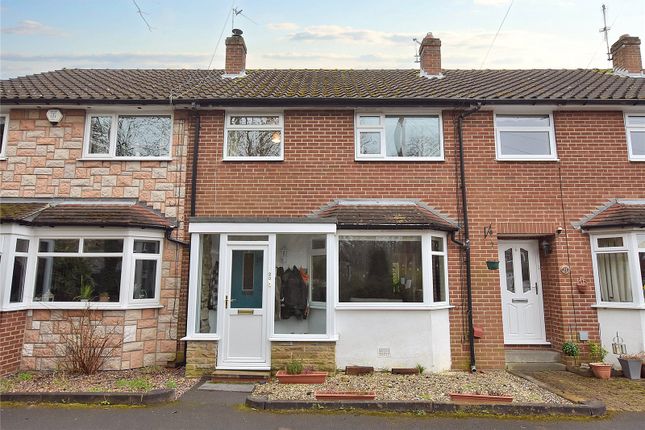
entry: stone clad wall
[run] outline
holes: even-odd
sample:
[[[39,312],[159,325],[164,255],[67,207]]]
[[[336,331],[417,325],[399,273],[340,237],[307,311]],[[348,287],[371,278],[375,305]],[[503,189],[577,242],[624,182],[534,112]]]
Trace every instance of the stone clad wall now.
[[[79,109],[61,109],[64,117],[58,125],[52,126],[46,118],[46,109],[11,109],[9,116],[6,159],[0,161],[0,197],[97,199],[102,198],[133,198],[159,211],[165,216],[177,220],[179,227],[172,235],[180,240],[186,237],[184,219],[188,135],[186,131],[187,115],[183,112],[174,113],[171,161],[83,160],[83,142],[85,127],[86,111]],[[178,346],[177,326],[180,315],[178,302],[180,294],[182,261],[189,258],[186,248],[166,240],[163,244],[160,295],[161,309],[153,309],[100,312],[106,325],[117,324],[125,341],[117,359],[110,360],[109,367],[116,369],[133,368],[151,364],[162,365],[175,359]],[[21,359],[15,360],[14,366],[26,369],[53,369],[61,354],[60,337],[64,330],[63,320],[75,311],[33,310],[23,325],[26,340]],[[0,339],[8,334],[4,327],[0,327]]]
[[[214,371],[217,363],[218,343],[217,341],[187,341],[186,358],[186,362],[185,373],[187,377],[197,377],[209,374],[210,372]]]
[[[271,367],[272,371],[284,370],[289,362],[296,360],[301,362],[305,368],[310,367],[316,370],[336,372],[336,360],[335,353],[336,347],[335,342],[299,342],[271,342]]]

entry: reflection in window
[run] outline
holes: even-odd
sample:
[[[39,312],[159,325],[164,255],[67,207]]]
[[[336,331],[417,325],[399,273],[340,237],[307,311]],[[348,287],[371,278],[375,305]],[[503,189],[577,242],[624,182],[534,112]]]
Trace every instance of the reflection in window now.
[[[283,150],[282,121],[282,115],[231,115],[227,123],[226,132],[226,146],[225,157],[232,158],[281,159]]]
[[[416,236],[346,236],[339,239],[339,293],[341,302],[423,302],[423,287],[421,237]]]
[[[529,254],[527,250],[520,248],[521,269],[522,279],[523,292],[525,293],[531,290],[530,273],[530,269]]]
[[[148,115],[144,116],[124,115],[118,117],[118,123],[116,147],[116,157],[160,157],[169,155],[170,143],[171,120],[170,116],[156,116]]]
[[[504,253],[505,264],[506,286],[507,291],[513,293],[515,292],[514,277],[513,255],[512,248],[507,248]]]
[[[550,115],[495,115],[497,134],[498,157],[502,159],[506,158],[511,159],[531,158],[540,159],[551,159],[555,157],[554,150],[554,138]]]
[[[157,260],[135,260],[135,271],[133,295],[133,299],[149,299],[155,297],[156,286]]]
[[[203,234],[201,237],[201,244],[198,292],[196,317],[195,322],[196,326],[194,330],[198,333],[217,333],[217,316],[218,294],[219,272],[219,260],[220,236],[216,234]]]

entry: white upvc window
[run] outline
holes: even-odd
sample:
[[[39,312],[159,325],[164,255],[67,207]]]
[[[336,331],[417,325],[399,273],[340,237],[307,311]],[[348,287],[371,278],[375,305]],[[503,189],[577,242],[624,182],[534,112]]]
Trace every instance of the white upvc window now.
[[[27,235],[3,234],[4,243],[0,265],[7,272],[2,277],[2,309],[28,308],[67,309],[78,309],[90,306],[94,309],[117,309],[155,307],[159,306],[163,233],[115,230],[110,229],[32,228]]]
[[[627,139],[629,161],[645,161],[645,115],[625,115],[625,124]]]
[[[0,115],[0,159],[5,158],[6,150],[7,140],[9,125],[9,115]]]
[[[224,145],[223,159],[229,161],[280,161],[284,159],[284,134],[283,113],[232,113],[228,112],[225,118]]]
[[[445,233],[433,232],[429,233],[381,231],[375,232],[356,231],[338,233],[338,297],[337,308],[341,309],[422,308],[447,306],[449,301],[448,291],[446,237]]]
[[[145,160],[171,160],[172,132],[172,115],[168,113],[131,113],[124,114],[106,113],[96,113],[92,112],[87,115],[86,119],[84,145],[84,157],[94,159]]]
[[[592,234],[591,238],[594,275],[597,303],[599,305],[609,305],[613,307],[624,307],[645,306],[645,231],[635,231],[630,233],[602,234]]]
[[[495,114],[494,118],[496,142],[496,160],[527,161],[544,161],[557,160],[555,133],[552,113],[546,114],[530,114],[526,115],[510,114]]]
[[[360,161],[443,161],[444,155],[442,124],[442,118],[440,113],[406,113],[393,112],[357,112],[355,116],[355,160]]]

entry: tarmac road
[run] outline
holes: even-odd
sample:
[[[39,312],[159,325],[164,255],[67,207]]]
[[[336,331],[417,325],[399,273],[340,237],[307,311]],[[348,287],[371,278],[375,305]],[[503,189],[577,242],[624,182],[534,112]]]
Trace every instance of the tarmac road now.
[[[389,429],[396,430],[419,429],[458,429],[462,430],[507,429],[621,429],[644,429],[645,413],[624,413],[601,419],[566,420],[540,419],[523,420],[470,417],[402,416],[390,415],[364,415],[346,412],[336,413],[274,413],[240,408],[247,394],[240,393],[204,391],[192,389],[177,402],[149,407],[96,407],[0,406],[0,429],[5,430],[32,430],[111,429],[119,430],[140,429],[199,430],[203,429],[242,430],[309,430],[332,429],[370,430]]]

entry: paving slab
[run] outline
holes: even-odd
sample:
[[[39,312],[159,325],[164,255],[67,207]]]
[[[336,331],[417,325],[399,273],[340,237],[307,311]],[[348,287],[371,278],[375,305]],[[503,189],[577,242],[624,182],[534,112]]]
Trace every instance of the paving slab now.
[[[220,383],[216,383],[206,382],[199,387],[198,390],[217,391],[232,392],[251,393],[254,388],[254,384],[238,384]]]

